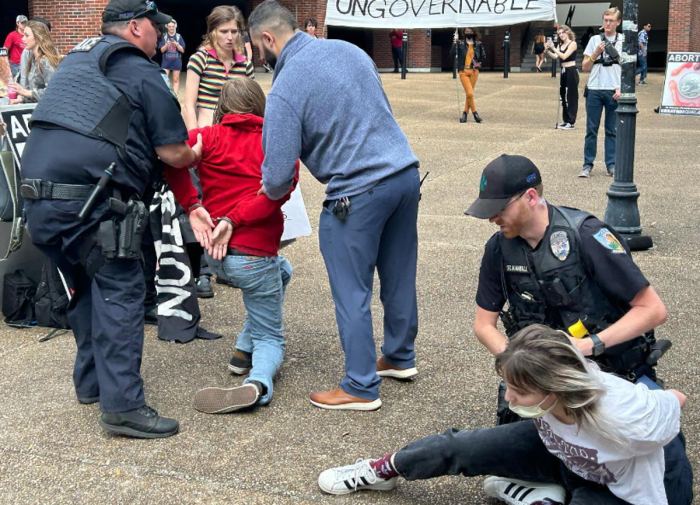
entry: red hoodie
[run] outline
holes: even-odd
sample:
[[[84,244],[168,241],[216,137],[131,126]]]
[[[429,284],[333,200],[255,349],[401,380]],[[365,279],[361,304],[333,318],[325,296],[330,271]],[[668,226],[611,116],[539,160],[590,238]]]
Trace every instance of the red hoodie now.
[[[198,134],[202,134],[203,152],[198,168],[203,195],[202,203],[213,219],[226,216],[236,223],[228,246],[245,253],[258,256],[277,256],[285,220],[281,208],[290,196],[299,178],[299,161],[295,165],[296,173],[292,189],[285,197],[276,201],[270,200],[265,194],[257,195],[261,187],[262,174],[260,169],[264,159],[262,147],[262,132],[263,118],[252,114],[229,114],[224,117],[221,124],[189,131],[188,146],[196,144]],[[165,176],[181,206],[187,209],[199,201],[196,190],[192,183],[188,170],[169,167],[165,172]]]

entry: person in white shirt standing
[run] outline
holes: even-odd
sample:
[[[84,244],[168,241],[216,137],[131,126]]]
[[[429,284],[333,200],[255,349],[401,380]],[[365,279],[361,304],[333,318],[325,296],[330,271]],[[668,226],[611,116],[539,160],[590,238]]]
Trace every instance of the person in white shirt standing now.
[[[578,177],[585,178],[590,177],[593,168],[597,150],[597,137],[603,110],[605,110],[605,162],[608,175],[614,176],[615,164],[616,132],[616,118],[617,100],[620,96],[621,80],[621,67],[619,59],[622,53],[624,37],[616,31],[621,22],[621,11],[614,6],[603,13],[603,35],[594,35],[589,41],[584,51],[584,58],[582,64],[582,71],[591,73],[585,92],[587,121],[584,151],[584,164]]]
[[[484,488],[487,495],[515,505],[690,505],[693,499],[692,470],[684,450],[670,454],[664,447],[680,438],[680,415],[686,401],[685,395],[675,390],[652,389],[643,383],[635,384],[601,371],[597,365],[584,357],[565,332],[535,324],[522,329],[509,342],[505,351],[496,356],[495,368],[507,385],[506,400],[510,402],[510,408],[526,420],[491,428],[461,431],[453,429],[415,441],[397,452],[377,459],[358,459],[355,464],[326,470],[320,474],[318,481],[322,490],[331,494],[347,494],[361,489],[390,490],[396,487],[399,475],[407,480],[426,479],[446,475],[495,475],[485,479]]]

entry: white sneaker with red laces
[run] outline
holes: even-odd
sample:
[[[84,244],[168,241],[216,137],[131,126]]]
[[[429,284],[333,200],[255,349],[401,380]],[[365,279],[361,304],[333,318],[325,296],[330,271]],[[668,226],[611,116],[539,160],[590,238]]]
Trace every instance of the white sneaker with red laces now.
[[[318,484],[323,491],[330,494],[339,495],[347,494],[364,489],[386,491],[395,489],[399,477],[395,477],[388,479],[379,478],[369,463],[375,460],[359,458],[354,464],[341,467],[332,468],[324,471],[319,475]]]
[[[493,476],[485,478],[484,485],[484,491],[487,495],[501,500],[510,505],[564,505],[566,496],[566,492],[562,486],[554,484],[529,482]]]

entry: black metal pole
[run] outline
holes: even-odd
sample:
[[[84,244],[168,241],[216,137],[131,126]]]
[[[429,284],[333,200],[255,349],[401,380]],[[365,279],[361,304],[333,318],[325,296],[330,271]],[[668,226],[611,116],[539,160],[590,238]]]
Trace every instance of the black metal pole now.
[[[407,67],[406,69],[407,61],[408,39],[408,34],[407,30],[403,30],[402,45],[402,68],[401,79],[406,80]]]
[[[458,69],[458,47],[456,42],[452,42],[455,46],[455,54],[453,64],[453,79],[457,79]]]
[[[508,78],[510,63],[510,31],[506,30],[503,44],[504,54],[504,78],[506,79]]]
[[[556,78],[557,74],[557,69],[556,65],[558,60],[551,57],[551,54],[550,56],[550,60],[552,65],[551,68],[551,76],[552,78]],[[557,34],[558,26],[557,26],[552,38],[553,43],[556,45],[558,41],[558,38]]]
[[[614,180],[607,193],[609,200],[603,219],[624,237],[632,250],[648,250],[653,245],[651,237],[642,235],[642,231],[637,200],[640,194],[634,182],[634,155],[636,130],[637,100],[635,94],[635,73],[638,38],[637,20],[638,14],[638,0],[623,0],[623,22],[624,46],[620,57],[622,69],[621,90],[616,113],[616,151]]]

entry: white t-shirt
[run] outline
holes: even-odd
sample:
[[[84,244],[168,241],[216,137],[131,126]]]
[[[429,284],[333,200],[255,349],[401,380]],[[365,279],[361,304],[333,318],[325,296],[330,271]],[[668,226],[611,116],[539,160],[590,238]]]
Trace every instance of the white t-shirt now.
[[[601,378],[609,392],[601,399],[601,405],[621,427],[636,426],[637,432],[628,431],[624,451],[613,451],[608,443],[597,432],[589,433],[575,425],[563,424],[550,413],[535,421],[540,437],[549,451],[563,462],[569,470],[585,479],[608,487],[614,495],[634,505],[668,505],[663,481],[665,469],[663,446],[667,445],[680,431],[680,403],[673,393],[661,390],[649,390],[645,384],[632,384],[615,376],[601,372]]]
[[[589,89],[596,90],[614,90],[621,88],[621,66],[617,64],[607,67],[602,64],[593,64],[587,85]],[[602,41],[602,35],[594,35],[589,41],[587,46],[584,51],[584,57],[586,58],[590,56],[594,53],[595,49]],[[615,47],[622,57],[623,43],[624,39],[622,35],[618,34],[611,37],[606,37]],[[616,36],[618,40],[614,43]]]

